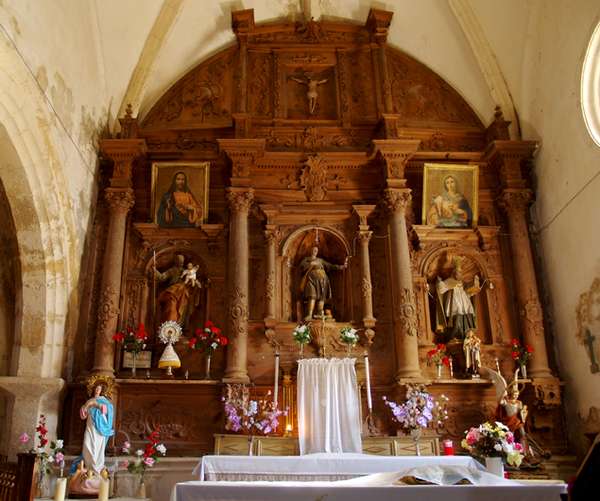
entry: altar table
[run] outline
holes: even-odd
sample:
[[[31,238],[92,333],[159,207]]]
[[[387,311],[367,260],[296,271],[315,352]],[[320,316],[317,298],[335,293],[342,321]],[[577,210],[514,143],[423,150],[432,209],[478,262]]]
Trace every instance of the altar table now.
[[[320,482],[212,482],[192,481],[177,484],[173,493],[172,501],[259,501],[272,500],[301,501],[325,499],[329,501],[374,501],[396,499],[404,501],[507,501],[560,501],[560,496],[565,490],[564,485],[526,485],[480,486],[467,485],[463,486],[432,486],[428,485],[418,486],[344,486],[333,483]]]
[[[200,480],[215,481],[327,481],[342,480],[376,473],[395,472],[414,467],[434,465],[447,466],[461,466],[484,470],[483,466],[470,456],[379,456],[364,454],[335,454],[319,453],[300,456],[204,456],[193,472]]]

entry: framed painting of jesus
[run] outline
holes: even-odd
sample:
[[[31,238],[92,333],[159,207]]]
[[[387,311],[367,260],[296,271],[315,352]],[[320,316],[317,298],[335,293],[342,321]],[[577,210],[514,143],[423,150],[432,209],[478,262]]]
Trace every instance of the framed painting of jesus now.
[[[478,165],[430,164],[425,163],[424,168],[422,219],[425,224],[445,228],[467,228],[476,226],[478,215]]]
[[[152,164],[152,208],[153,220],[159,227],[168,228],[192,228],[199,227],[207,220],[208,210],[209,176],[210,162],[158,162]]]

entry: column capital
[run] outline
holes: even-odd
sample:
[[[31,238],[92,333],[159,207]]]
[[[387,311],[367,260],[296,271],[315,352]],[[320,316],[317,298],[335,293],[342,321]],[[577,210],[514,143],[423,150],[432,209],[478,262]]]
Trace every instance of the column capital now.
[[[384,160],[386,182],[389,187],[397,187],[402,188],[406,186],[405,172],[405,168],[408,162],[419,148],[421,140],[396,139],[387,139],[383,140],[373,140],[373,147],[376,154]]]
[[[366,26],[369,30],[373,38],[377,43],[382,44],[387,41],[388,30],[393,16],[393,12],[379,9],[371,8],[368,15]]]
[[[111,187],[130,187],[133,162],[140,156],[146,153],[147,149],[146,143],[144,139],[137,139],[105,139],[100,142],[100,149],[102,153],[114,163],[112,175],[110,182]]]
[[[533,200],[533,192],[529,189],[504,189],[499,198],[499,206],[509,214],[520,213],[524,213],[532,202]]]
[[[410,189],[406,188],[399,189],[395,188],[388,188],[384,190],[383,199],[384,207],[391,213],[399,212],[404,213],[409,206],[412,198]]]
[[[111,212],[118,212],[127,213],[134,205],[135,201],[133,189],[129,188],[121,189],[123,188],[114,188],[110,187],[105,189],[105,199]]]
[[[357,234],[358,239],[364,244],[368,244],[370,242],[372,235],[373,231],[364,230],[360,230]]]
[[[228,203],[229,209],[232,213],[238,213],[243,212],[247,213],[252,205],[254,198],[254,190],[251,188],[239,188],[231,187],[226,189],[226,195]]]
[[[359,221],[359,230],[369,230],[368,217],[374,212],[376,205],[352,205],[354,213],[358,215]]]
[[[281,233],[279,229],[275,227],[276,228],[269,228],[269,227],[265,229],[264,234],[266,240],[269,245],[276,245],[278,242],[281,235]]]

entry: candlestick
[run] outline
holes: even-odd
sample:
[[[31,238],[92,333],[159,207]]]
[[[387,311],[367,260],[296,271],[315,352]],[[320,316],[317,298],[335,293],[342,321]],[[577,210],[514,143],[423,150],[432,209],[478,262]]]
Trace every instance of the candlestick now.
[[[54,494],[54,501],[64,501],[65,499],[67,482],[67,478],[65,477],[61,477],[57,479]]]
[[[500,373],[500,369],[499,360],[496,356],[495,361],[496,368],[498,373]]]
[[[453,362],[452,357],[449,357],[449,364],[450,378],[453,379]]]
[[[109,482],[108,478],[101,478],[100,480],[98,497],[98,501],[108,501],[109,497]]]
[[[291,437],[292,429],[292,424],[290,423],[289,422],[286,426],[285,435],[289,437],[290,435]]]
[[[367,402],[369,411],[372,411],[372,402],[371,389],[370,378],[369,361],[367,352],[364,353],[365,372],[366,376],[367,392]]]
[[[274,384],[273,401],[276,408],[278,407],[278,391],[279,371],[279,367],[280,355],[278,349],[275,354],[275,365]]]

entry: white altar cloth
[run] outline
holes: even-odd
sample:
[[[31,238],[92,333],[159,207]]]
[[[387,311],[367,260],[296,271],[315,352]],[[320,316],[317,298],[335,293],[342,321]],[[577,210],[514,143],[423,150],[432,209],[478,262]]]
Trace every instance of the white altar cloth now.
[[[392,499],[402,499],[402,501],[493,501],[560,501],[560,494],[565,491],[565,485],[523,485],[515,484],[496,486],[432,486],[428,485],[416,486],[369,486],[345,485],[341,482],[214,482],[192,481],[177,484],[174,489],[171,501],[260,501],[271,500],[302,501],[324,499],[328,501],[386,501]]]
[[[420,466],[440,465],[469,467],[482,470],[484,466],[469,456],[381,456],[355,453],[341,454],[318,453],[301,456],[222,456],[218,455],[204,456],[193,472],[200,480],[215,481],[223,480],[230,481],[313,481],[318,480],[325,481],[342,480],[377,473],[396,472]]]

